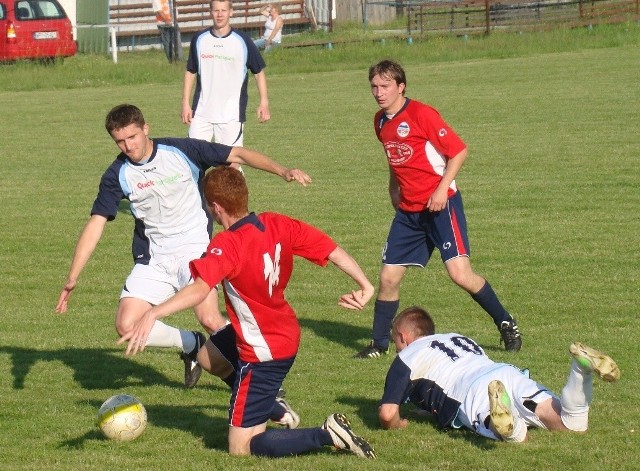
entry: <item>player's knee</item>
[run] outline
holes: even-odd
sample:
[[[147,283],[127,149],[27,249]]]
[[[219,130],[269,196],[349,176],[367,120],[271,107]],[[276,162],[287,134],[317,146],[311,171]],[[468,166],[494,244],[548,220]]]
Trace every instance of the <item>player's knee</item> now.
[[[398,290],[403,276],[399,276],[396,274],[392,274],[383,272],[380,274],[379,287],[379,293],[386,293],[393,292]]]

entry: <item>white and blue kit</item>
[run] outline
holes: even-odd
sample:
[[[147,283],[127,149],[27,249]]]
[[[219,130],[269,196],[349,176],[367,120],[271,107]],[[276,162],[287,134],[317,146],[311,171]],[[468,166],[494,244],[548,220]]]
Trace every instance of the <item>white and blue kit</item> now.
[[[137,297],[153,304],[159,304],[190,282],[189,261],[200,257],[205,251],[211,236],[212,225],[201,190],[201,181],[207,169],[215,166],[226,165],[231,147],[199,140],[182,138],[153,139],[153,151],[149,159],[143,163],[134,163],[123,154],[119,155],[102,176],[97,196],[90,215],[101,215],[112,221],[116,216],[121,199],[128,199],[135,224],[133,235],[132,252],[135,265],[125,284],[121,297]]]
[[[219,37],[214,35],[210,27],[196,34],[191,42],[187,67],[187,71],[198,76],[192,104],[193,116],[210,123],[246,122],[247,99],[248,69],[254,74],[261,72],[266,66],[265,62],[251,39],[243,32],[233,29],[225,36]]]
[[[533,411],[538,403],[555,396],[547,388],[532,380],[519,369],[509,364],[497,363],[488,358],[481,347],[470,338],[454,333],[430,335],[416,339],[400,352],[394,360],[387,375],[381,404],[402,404],[409,401],[432,415],[440,428],[458,428],[464,426],[487,438],[500,439],[488,428],[489,402],[487,390],[489,382],[496,379],[503,382],[512,399],[514,408],[529,426],[546,428]]]

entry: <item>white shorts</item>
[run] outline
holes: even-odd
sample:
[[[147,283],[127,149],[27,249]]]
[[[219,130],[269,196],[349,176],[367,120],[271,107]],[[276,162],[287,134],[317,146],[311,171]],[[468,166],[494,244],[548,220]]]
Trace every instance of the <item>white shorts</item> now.
[[[464,426],[485,437],[500,440],[484,423],[489,414],[488,386],[491,381],[500,380],[511,398],[513,407],[526,423],[527,427],[535,427],[547,429],[531,409],[527,408],[524,403],[528,401],[537,404],[556,396],[544,386],[529,378],[528,374],[511,365],[504,364],[489,372],[472,383],[464,401],[461,405],[457,416],[454,422],[454,426]]]
[[[201,257],[203,252],[187,254],[157,262],[152,259],[148,265],[136,264],[125,282],[120,298],[132,297],[146,301],[153,305],[160,304],[172,296],[178,291],[192,282],[189,266],[190,261]]]
[[[210,141],[225,145],[243,147],[243,123],[239,122],[219,123],[211,123],[196,115],[192,119],[190,124],[188,137],[192,138]]]

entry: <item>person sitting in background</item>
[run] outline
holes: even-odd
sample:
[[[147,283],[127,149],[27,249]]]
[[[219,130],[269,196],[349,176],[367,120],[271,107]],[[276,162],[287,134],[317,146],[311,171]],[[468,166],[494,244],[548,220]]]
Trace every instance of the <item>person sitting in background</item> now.
[[[280,16],[280,9],[278,5],[267,4],[260,12],[263,15],[267,17],[264,26],[264,33],[262,37],[254,41],[254,44],[260,49],[267,51],[274,47],[280,46],[282,37],[283,20]]]

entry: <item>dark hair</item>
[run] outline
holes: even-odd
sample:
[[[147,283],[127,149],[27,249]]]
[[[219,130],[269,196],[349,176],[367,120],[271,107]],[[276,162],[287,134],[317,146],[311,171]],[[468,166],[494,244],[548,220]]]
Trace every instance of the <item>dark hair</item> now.
[[[111,135],[112,131],[124,128],[132,124],[136,124],[141,128],[146,124],[144,117],[140,109],[134,105],[126,104],[122,104],[115,107],[107,114],[105,122],[105,127],[108,133]]]
[[[412,330],[413,335],[417,338],[422,336],[433,335],[435,332],[435,325],[433,320],[429,313],[424,309],[418,306],[411,306],[413,307],[406,308],[395,317],[392,324],[392,328],[395,332],[400,327],[406,328]]]
[[[224,208],[227,213],[231,216],[240,217],[244,215],[248,212],[248,189],[245,179],[241,172],[231,167],[222,166],[213,169],[205,175],[203,182],[204,194],[207,202],[210,206],[215,202]]]
[[[377,74],[384,78],[395,81],[397,85],[404,84],[406,90],[406,75],[404,70],[399,63],[389,60],[383,60],[369,68],[369,81],[371,81]]]

